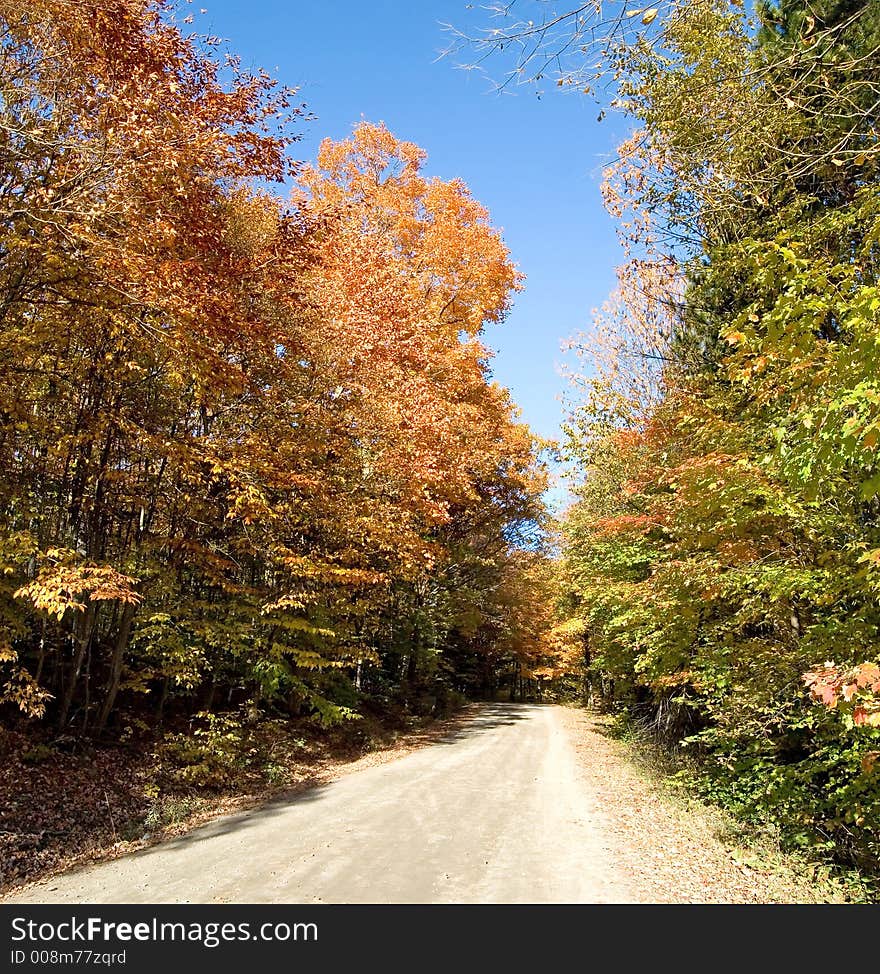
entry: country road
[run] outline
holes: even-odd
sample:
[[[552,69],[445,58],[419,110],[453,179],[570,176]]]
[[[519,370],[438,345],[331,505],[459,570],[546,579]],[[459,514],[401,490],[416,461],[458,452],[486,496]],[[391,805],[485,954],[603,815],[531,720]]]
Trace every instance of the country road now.
[[[132,855],[45,880],[7,897],[5,902],[62,903],[361,903],[577,903],[679,901],[752,901],[772,898],[755,876],[743,878],[743,871],[709,835],[687,836],[685,814],[667,809],[610,748],[614,746],[561,706],[488,704],[443,739],[390,762],[360,770],[250,812],[224,817],[185,835]]]

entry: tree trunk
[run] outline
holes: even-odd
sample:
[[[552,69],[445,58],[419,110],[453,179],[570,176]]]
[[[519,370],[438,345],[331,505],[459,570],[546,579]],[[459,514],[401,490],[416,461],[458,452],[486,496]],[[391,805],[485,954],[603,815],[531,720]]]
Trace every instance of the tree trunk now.
[[[160,728],[163,722],[165,705],[169,694],[170,683],[168,677],[164,677],[162,684],[162,689],[160,698],[157,709],[157,726]]]
[[[113,708],[120,684],[124,655],[129,642],[136,609],[135,604],[127,603],[124,608],[111,660],[110,672],[105,697],[96,727],[96,732],[101,733],[105,728]]]
[[[212,676],[211,680],[203,707],[203,710],[208,713],[212,712],[213,705],[216,692],[217,684],[216,677]]]
[[[583,638],[583,664],[584,668],[583,687],[584,700],[589,707],[593,702],[593,683],[590,672],[591,662],[591,653],[589,639],[589,635],[585,634]]]
[[[45,661],[46,631],[46,622],[43,618],[41,629],[41,635],[39,645],[39,652],[37,665],[34,678],[35,682],[39,684],[42,677]]]
[[[85,611],[75,627],[74,636],[76,647],[70,677],[64,692],[58,719],[59,730],[63,730],[66,725],[77,687],[86,651],[92,635],[96,611],[96,604],[90,601]]]
[[[81,733],[84,737],[88,728],[89,712],[91,704],[90,684],[91,676],[91,664],[92,660],[91,641],[88,642],[86,647],[84,671],[84,692],[83,719]]]

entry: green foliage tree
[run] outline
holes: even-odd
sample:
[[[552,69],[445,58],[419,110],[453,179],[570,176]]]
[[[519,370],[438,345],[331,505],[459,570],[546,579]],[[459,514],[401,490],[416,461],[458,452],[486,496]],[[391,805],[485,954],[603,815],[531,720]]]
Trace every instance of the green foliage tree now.
[[[589,671],[600,690],[670,745],[683,744],[700,759],[702,785],[710,795],[781,827],[786,839],[874,869],[880,849],[880,792],[874,770],[877,741],[873,676],[880,649],[875,563],[878,544],[877,403],[878,265],[878,142],[873,120],[880,56],[876,4],[786,4],[762,7],[752,23],[738,4],[709,1],[670,8],[652,43],[625,44],[613,53],[622,104],[641,124],[609,175],[607,196],[632,258],[617,311],[579,347],[602,366],[571,418],[570,451],[583,476],[579,499],[564,523],[564,606],[584,625],[591,650]],[[657,315],[657,267],[670,266],[665,315]],[[652,386],[652,397],[632,393]]]

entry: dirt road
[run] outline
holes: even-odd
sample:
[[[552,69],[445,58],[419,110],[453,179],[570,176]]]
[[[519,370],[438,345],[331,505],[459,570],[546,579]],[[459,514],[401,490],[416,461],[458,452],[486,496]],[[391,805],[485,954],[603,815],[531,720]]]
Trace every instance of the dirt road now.
[[[43,881],[6,898],[6,902],[111,903],[238,902],[357,903],[578,903],[682,901],[750,901],[774,898],[758,876],[744,869],[703,829],[695,841],[692,822],[680,811],[668,808],[580,714],[560,707],[488,704],[445,739],[390,762],[358,771],[251,812],[221,818],[188,834],[136,854]],[[614,791],[621,788],[627,812],[621,817]]]

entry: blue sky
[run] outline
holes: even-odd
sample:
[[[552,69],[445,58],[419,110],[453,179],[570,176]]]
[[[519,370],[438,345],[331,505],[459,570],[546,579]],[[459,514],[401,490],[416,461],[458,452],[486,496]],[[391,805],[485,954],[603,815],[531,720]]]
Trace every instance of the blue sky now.
[[[316,119],[303,126],[303,139],[295,148],[299,158],[312,158],[322,137],[344,138],[359,120],[384,121],[396,136],[416,142],[428,152],[427,172],[443,178],[461,177],[486,207],[527,280],[506,323],[488,330],[487,343],[498,352],[493,364],[494,378],[510,388],[526,420],[541,436],[557,437],[562,413],[558,398],[565,384],[558,372],[561,340],[583,327],[614,285],[614,267],[621,259],[611,220],[603,211],[600,194],[601,171],[621,133],[615,117],[598,124],[596,104],[581,96],[549,90],[540,98],[524,86],[512,95],[496,95],[485,77],[455,68],[458,59],[435,59],[450,40],[440,24],[487,24],[485,11],[468,9],[465,0],[388,0],[315,2],[311,0],[197,0],[187,11],[195,14],[195,29],[224,37],[247,66],[263,66],[286,84],[296,86]]]

